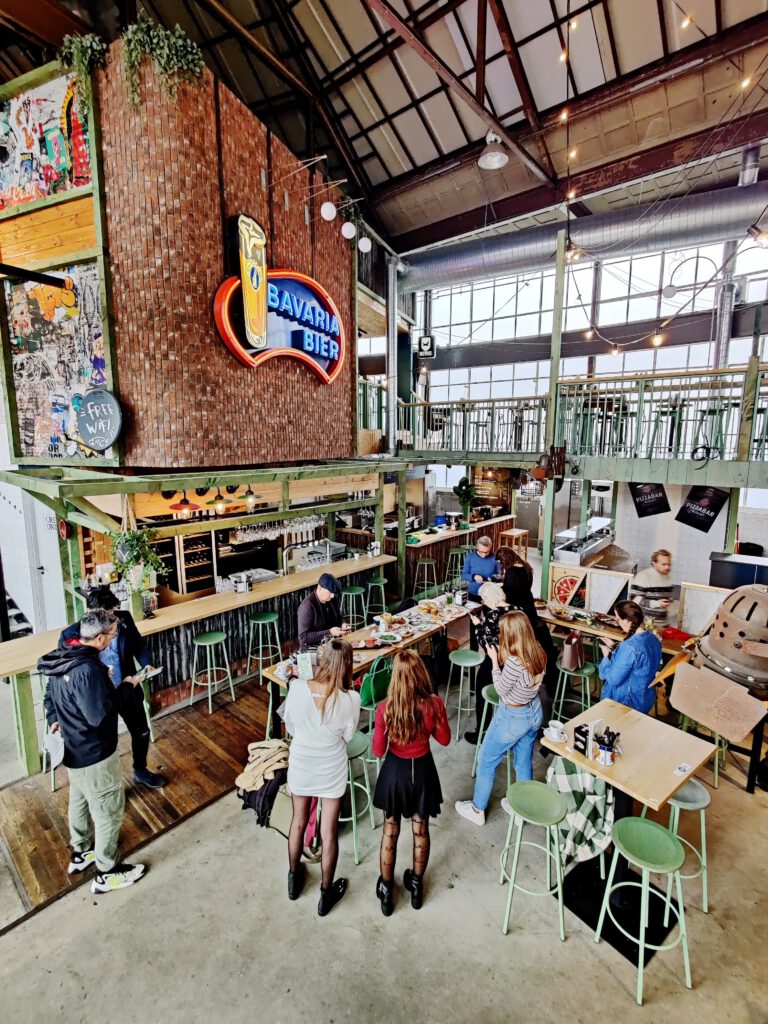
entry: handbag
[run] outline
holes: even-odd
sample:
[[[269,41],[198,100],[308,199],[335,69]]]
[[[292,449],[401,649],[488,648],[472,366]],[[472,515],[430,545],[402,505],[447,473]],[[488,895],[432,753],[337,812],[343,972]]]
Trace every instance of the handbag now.
[[[560,660],[562,668],[568,671],[577,671],[581,669],[585,662],[585,658],[581,634],[578,632],[571,632],[564,641]]]

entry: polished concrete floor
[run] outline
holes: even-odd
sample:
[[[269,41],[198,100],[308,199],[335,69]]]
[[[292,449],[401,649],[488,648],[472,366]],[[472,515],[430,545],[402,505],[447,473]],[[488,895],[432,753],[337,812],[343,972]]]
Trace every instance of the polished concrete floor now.
[[[683,988],[680,950],[655,955],[646,972],[646,1007],[634,1005],[635,969],[567,912],[567,942],[558,941],[555,900],[516,896],[510,935],[501,935],[504,892],[497,883],[498,857],[509,821],[499,808],[502,780],[500,771],[487,826],[479,829],[456,817],[452,801],[471,795],[471,748],[463,742],[436,753],[447,803],[434,828],[425,907],[414,913],[400,891],[394,916],[385,920],[374,897],[380,829],[361,828],[362,863],[354,866],[349,832],[343,834],[339,871],[350,878],[349,895],[323,920],[315,914],[319,869],[310,866],[311,885],[295,904],[285,894],[286,852],[284,840],[257,827],[252,812],[243,812],[234,796],[223,799],[142,850],[149,874],[132,889],[96,898],[84,887],[0,937],[0,986],[5,1024],[48,1022],[249,1022],[467,1022],[591,1022],[596,1020],[757,1024],[768,1022],[768,992],[764,947],[768,881],[764,858],[768,833],[768,793],[747,796],[732,765],[714,796],[709,816],[711,914],[702,915],[698,880],[686,885],[694,989]],[[535,850],[522,857],[522,871],[534,886],[544,875]],[[397,877],[410,861],[409,836],[403,831]],[[535,774],[542,778],[547,765],[536,755]]]

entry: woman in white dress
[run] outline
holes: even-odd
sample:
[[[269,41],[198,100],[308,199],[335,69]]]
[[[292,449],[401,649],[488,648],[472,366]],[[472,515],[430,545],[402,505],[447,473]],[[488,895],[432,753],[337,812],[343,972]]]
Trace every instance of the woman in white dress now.
[[[308,823],[312,797],[323,799],[320,827],[322,846],[322,878],[318,915],[325,916],[346,892],[348,881],[344,877],[334,881],[338,852],[338,822],[342,798],[346,790],[348,769],[346,745],[356,731],[360,715],[360,696],[352,688],[353,668],[353,653],[349,642],[333,638],[323,649],[320,664],[313,680],[292,680],[285,704],[284,723],[292,739],[289,752],[288,785],[292,795],[293,813],[288,842],[289,856],[288,899],[297,899],[304,885],[305,869],[301,861],[303,838]]]

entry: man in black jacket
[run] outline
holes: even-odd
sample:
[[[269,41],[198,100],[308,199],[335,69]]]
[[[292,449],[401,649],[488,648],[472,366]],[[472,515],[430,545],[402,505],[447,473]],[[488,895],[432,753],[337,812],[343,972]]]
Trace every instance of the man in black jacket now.
[[[309,647],[316,647],[330,636],[341,636],[344,632],[339,602],[343,587],[331,573],[322,573],[315,590],[302,601],[298,610],[298,633],[301,649],[305,650]]]
[[[123,818],[125,798],[120,763],[117,751],[117,707],[114,690],[100,656],[117,634],[117,621],[110,611],[98,610],[87,613],[80,622],[79,637],[43,657],[38,663],[38,671],[49,678],[43,705],[50,731],[60,731],[64,744],[64,762],[69,774],[69,825],[73,851],[68,869],[69,874],[81,872],[94,863],[98,870],[90,888],[93,893],[107,892],[134,884],[144,873],[144,865],[120,863],[117,856],[118,838]]]
[[[127,726],[132,742],[134,782],[151,788],[161,788],[167,783],[166,777],[147,768],[147,758],[150,741],[150,733],[142,687],[125,681],[133,676],[137,660],[142,667],[151,667],[148,648],[129,612],[117,610],[120,603],[109,587],[96,587],[87,593],[87,605],[89,610],[99,609],[113,612],[117,622],[117,634],[105,650],[100,653],[100,659],[108,669],[115,692],[118,712]],[[76,623],[62,631],[59,642],[59,648],[80,637],[80,623]]]

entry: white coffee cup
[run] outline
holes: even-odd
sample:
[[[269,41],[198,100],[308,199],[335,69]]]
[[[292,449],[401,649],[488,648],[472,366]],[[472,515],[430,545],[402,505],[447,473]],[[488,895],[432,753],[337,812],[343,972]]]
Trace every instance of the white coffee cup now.
[[[550,738],[556,741],[563,741],[566,737],[565,731],[563,723],[557,720],[549,720],[547,731],[549,738]]]

